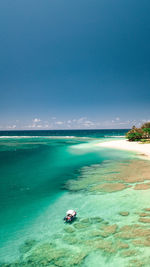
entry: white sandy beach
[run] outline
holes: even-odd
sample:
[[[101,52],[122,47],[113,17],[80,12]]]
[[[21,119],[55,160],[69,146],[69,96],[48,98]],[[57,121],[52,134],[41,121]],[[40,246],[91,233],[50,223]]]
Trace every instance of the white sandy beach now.
[[[102,143],[98,143],[97,146],[103,147],[116,149],[123,150],[133,151],[138,152],[138,153],[143,154],[149,157],[150,160],[150,144],[142,144],[138,142],[130,142],[126,140],[116,140],[114,141],[109,141]]]

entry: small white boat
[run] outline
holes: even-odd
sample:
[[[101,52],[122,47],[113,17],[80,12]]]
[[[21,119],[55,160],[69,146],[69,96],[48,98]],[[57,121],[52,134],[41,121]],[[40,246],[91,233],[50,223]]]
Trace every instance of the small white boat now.
[[[75,219],[77,214],[76,211],[72,210],[68,210],[66,213],[66,217],[65,215],[64,220],[66,222],[71,222]]]

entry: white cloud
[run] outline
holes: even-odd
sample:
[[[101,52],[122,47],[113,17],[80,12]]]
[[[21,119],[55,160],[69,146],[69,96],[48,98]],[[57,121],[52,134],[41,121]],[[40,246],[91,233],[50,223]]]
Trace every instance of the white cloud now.
[[[10,125],[6,127],[9,129],[16,129],[16,125]]]
[[[24,129],[25,128],[31,129],[34,128],[36,129],[43,128],[41,129],[48,128],[51,126],[48,124],[43,124],[45,125],[39,124],[32,123],[34,124],[25,125]]]
[[[82,117],[78,119],[75,121],[79,124],[83,123],[87,118],[86,117]]]
[[[96,126],[96,123],[92,121],[88,120],[86,120],[86,122],[85,120],[83,124],[85,127],[89,127]]]
[[[125,125],[129,123],[126,121],[124,122],[119,122],[118,125]]]
[[[60,125],[61,125],[65,122],[60,121],[56,121],[55,124]]]
[[[86,120],[85,123],[89,124],[93,124],[93,122],[89,120]]]
[[[88,127],[88,129],[91,125],[92,124],[84,123],[83,125],[84,127]]]
[[[10,122],[6,125],[1,125],[0,129],[7,129],[11,130],[20,129],[34,129],[32,130],[41,129],[91,129],[99,129],[124,128],[131,128],[134,124],[138,127],[143,123],[147,121],[149,121],[144,118],[142,118],[138,120],[133,119],[121,120],[121,118],[117,117],[112,118],[109,120],[94,120],[96,119],[91,120],[91,118],[85,117],[72,118],[68,118],[65,120],[59,120],[59,118],[55,119],[55,117],[51,117],[51,120],[42,120],[36,117],[31,120],[31,121],[24,123],[20,121],[15,120]]]
[[[36,123],[41,121],[42,120],[38,118],[34,118],[33,121],[35,123]]]
[[[35,128],[36,126],[36,124],[31,124],[33,125],[27,125],[24,127],[29,128]]]
[[[118,117],[116,117],[116,121],[119,121],[121,119]]]
[[[28,129],[33,128],[42,128],[44,127],[40,124],[38,123],[42,121],[41,120],[40,118],[35,118],[33,119],[31,124],[25,126],[25,128],[30,128]]]

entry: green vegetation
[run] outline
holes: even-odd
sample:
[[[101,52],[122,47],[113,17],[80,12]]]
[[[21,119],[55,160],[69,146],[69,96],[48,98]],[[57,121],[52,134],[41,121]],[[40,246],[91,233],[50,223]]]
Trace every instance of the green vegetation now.
[[[126,138],[130,141],[140,141],[144,143],[149,143],[150,141],[150,122],[146,122],[148,123],[144,123],[141,127],[142,128],[136,128],[134,125],[132,128],[128,133],[127,131]]]

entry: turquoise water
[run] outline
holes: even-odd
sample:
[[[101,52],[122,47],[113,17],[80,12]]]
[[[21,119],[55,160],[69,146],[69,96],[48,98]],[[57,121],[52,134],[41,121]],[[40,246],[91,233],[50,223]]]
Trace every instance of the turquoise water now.
[[[57,243],[57,248],[52,247],[49,253],[58,252],[59,255],[62,249],[70,249],[67,242],[68,234],[64,228],[63,218],[67,209],[75,209],[78,213],[78,220],[88,218],[93,218],[98,215],[106,222],[110,221],[115,224],[117,222],[120,226],[128,220],[118,217],[118,212],[122,209],[136,211],[137,208],[148,205],[145,199],[145,195],[140,194],[140,203],[135,201],[138,197],[139,191],[135,191],[134,196],[130,188],[113,194],[99,194],[90,191],[89,186],[97,181],[101,177],[103,172],[111,172],[113,167],[118,163],[136,158],[134,154],[125,152],[99,148],[93,144],[104,141],[104,136],[98,139],[99,133],[95,132],[93,138],[90,132],[85,137],[85,132],[76,137],[74,132],[63,136],[59,132],[57,136],[41,136],[36,133],[36,137],[27,136],[26,132],[24,137],[16,135],[9,138],[7,133],[0,140],[0,180],[1,184],[0,189],[0,262],[12,262],[20,259],[26,259],[32,250],[32,246],[36,248],[41,244],[47,244],[47,242],[54,241]],[[82,231],[76,231],[69,239],[70,244],[74,254],[75,250],[79,258],[76,265],[80,266],[90,266],[93,264],[96,266],[116,266],[121,263],[125,267],[126,261],[124,258],[116,257],[113,262],[109,261],[110,255],[106,257],[101,253],[95,250],[91,251],[83,246],[80,250],[81,240],[85,243],[84,235],[91,236],[93,230],[97,230],[95,223],[86,234]],[[41,263],[39,264],[37,257],[34,260],[35,266],[74,266],[73,263],[65,263],[55,256],[57,260],[57,262]],[[109,132],[104,134],[108,137],[115,135],[124,135],[120,130],[119,134]],[[27,240],[30,250],[23,247]],[[127,197],[132,198],[132,206],[126,199]],[[134,222],[134,216],[127,222]],[[101,265],[97,264],[100,260],[103,264]],[[17,266],[24,266],[19,262]],[[31,263],[25,266],[33,266]],[[43,255],[43,249],[40,254]],[[80,239],[80,245],[78,244]]]

